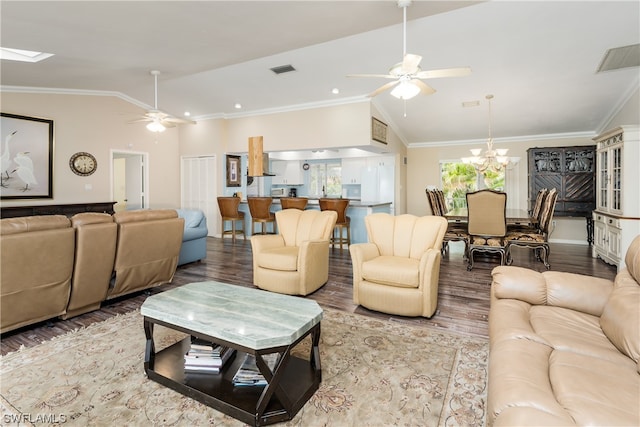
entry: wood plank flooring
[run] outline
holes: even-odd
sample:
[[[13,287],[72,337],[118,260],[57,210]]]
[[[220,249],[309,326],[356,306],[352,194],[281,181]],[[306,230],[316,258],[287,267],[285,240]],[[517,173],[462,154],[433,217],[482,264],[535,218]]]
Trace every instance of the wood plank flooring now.
[[[462,255],[463,244],[456,242],[450,244],[450,251],[442,257],[440,275],[438,309],[432,318],[406,318],[371,311],[352,303],[352,277],[351,260],[348,250],[331,249],[328,284],[306,297],[315,300],[323,307],[361,314],[379,319],[446,330],[452,332],[484,337],[488,335],[488,319],[491,270],[500,262],[495,259],[477,257],[472,271],[467,271]],[[121,314],[138,309],[147,296],[190,282],[212,280],[252,287],[252,259],[250,242],[241,240],[232,243],[231,239],[221,239],[208,237],[207,260],[179,267],[171,284],[163,285],[145,292],[138,293],[105,302],[100,310],[65,320],[52,320],[3,334],[0,343],[1,355],[17,350],[20,346],[31,347],[72,330]],[[591,258],[591,248],[586,246],[559,244],[551,244],[551,270],[585,274],[611,279],[616,275],[616,269],[600,260]],[[514,252],[514,265],[545,271],[543,264],[535,259],[530,250],[519,250]]]

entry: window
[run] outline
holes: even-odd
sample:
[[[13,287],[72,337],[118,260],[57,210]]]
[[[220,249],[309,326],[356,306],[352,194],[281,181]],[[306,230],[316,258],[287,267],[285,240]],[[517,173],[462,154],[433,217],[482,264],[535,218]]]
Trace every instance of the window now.
[[[445,161],[441,163],[441,174],[442,190],[444,194],[448,209],[453,209],[462,207],[466,207],[466,193],[475,191],[486,188],[504,192],[505,184],[505,170],[499,172],[487,171],[480,173],[471,165],[460,162],[451,162]]]
[[[339,197],[342,191],[341,176],[341,162],[327,162],[325,163],[313,163],[310,165],[309,176],[309,196],[316,197],[330,196]]]

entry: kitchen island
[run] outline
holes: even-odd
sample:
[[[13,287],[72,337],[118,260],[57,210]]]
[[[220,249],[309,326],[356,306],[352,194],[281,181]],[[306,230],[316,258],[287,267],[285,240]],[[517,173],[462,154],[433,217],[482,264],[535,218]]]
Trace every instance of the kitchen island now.
[[[347,211],[347,216],[350,217],[351,227],[351,243],[363,243],[367,242],[367,234],[364,219],[369,214],[382,212],[387,213],[391,213],[391,201],[364,201],[351,199]],[[246,199],[243,199],[240,204],[239,210],[245,213],[245,230],[247,230],[247,235],[251,235],[251,217]],[[308,198],[308,202],[307,209],[319,209],[319,198]],[[271,209],[272,213],[281,210],[281,206],[279,198],[274,197]]]

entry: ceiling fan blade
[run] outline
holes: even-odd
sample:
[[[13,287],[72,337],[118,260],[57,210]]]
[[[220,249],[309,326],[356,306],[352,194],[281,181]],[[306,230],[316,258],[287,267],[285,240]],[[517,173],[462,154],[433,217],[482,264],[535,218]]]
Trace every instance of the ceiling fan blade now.
[[[437,91],[425,83],[418,79],[412,79],[412,81],[416,86],[420,88],[421,92],[421,94],[426,95],[430,95],[436,92]]]
[[[172,128],[176,127],[176,124],[174,122],[168,121],[166,119],[164,120],[160,120],[159,123],[163,125],[166,128]]]
[[[137,119],[129,121],[128,123],[130,124],[144,122],[151,122],[155,120],[153,119],[148,117],[144,117],[144,118]]]
[[[167,122],[179,124],[196,124],[196,122],[192,120],[184,119],[171,116],[168,116],[161,120],[164,122]]]
[[[350,74],[346,76],[349,77],[370,77],[383,78],[396,79],[397,77],[390,74]]]
[[[456,68],[452,68],[432,70],[422,71],[418,73],[414,76],[421,79],[430,78],[458,77],[468,76],[467,75],[471,74],[471,67],[458,67]]]
[[[417,72],[422,58],[420,55],[410,54],[405,54],[401,67],[402,74],[413,74]]]
[[[401,81],[397,80],[396,81],[390,82],[380,87],[373,92],[366,96],[370,97],[373,97],[387,90],[396,85]]]

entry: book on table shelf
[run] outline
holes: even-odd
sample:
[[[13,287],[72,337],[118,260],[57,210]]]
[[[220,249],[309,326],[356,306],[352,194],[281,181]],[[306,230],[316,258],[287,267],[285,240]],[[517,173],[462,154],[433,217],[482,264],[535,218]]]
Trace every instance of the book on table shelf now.
[[[219,373],[225,364],[235,353],[235,349],[220,345],[192,338],[192,342],[190,348],[184,357],[185,372]]]
[[[260,372],[256,364],[255,355],[247,353],[241,366],[233,377],[233,384],[237,386],[262,386],[267,385],[267,381]],[[263,358],[272,372],[279,360],[280,355],[278,353],[264,354]]]

